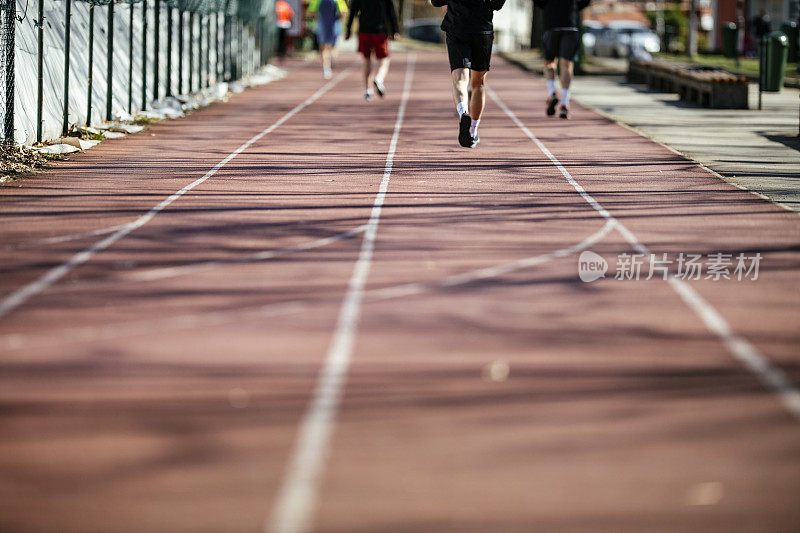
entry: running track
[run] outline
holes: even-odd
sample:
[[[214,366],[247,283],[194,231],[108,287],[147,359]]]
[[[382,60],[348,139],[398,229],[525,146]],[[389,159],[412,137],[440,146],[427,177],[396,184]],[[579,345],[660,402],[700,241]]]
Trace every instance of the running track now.
[[[477,150],[458,148],[445,57],[431,52],[395,55],[386,100],[362,103],[357,66],[324,83],[316,65],[295,63],[288,78],[119,142],[109,141],[15,187],[0,188],[0,531],[7,532],[607,532],[787,532],[800,530],[800,303],[800,217],[724,182],[704,169],[578,105],[570,122],[543,117],[542,83],[497,59]],[[613,280],[580,282],[576,258],[585,249],[614,261],[620,253],[762,253],[758,281]]]

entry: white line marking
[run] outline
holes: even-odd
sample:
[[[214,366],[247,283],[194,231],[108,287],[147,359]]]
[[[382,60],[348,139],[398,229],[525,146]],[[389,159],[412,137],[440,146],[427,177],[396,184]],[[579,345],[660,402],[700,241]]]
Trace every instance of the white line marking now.
[[[384,173],[365,232],[359,256],[350,279],[347,292],[342,302],[336,327],[310,403],[301,423],[286,476],[281,487],[271,516],[265,524],[264,531],[272,533],[303,533],[309,531],[313,521],[321,478],[337,411],[343,392],[349,365],[351,360],[360,313],[360,308],[365,292],[364,288],[370,269],[380,216],[393,166],[393,161],[410,93],[416,55],[412,54],[408,58],[403,91],[386,160]]]
[[[667,279],[672,288],[703,322],[709,330],[715,334],[737,360],[749,370],[768,388],[775,392],[790,414],[800,421],[800,391],[793,387],[789,379],[782,370],[774,366],[748,341],[736,335],[720,313],[686,282],[672,276]],[[640,254],[651,255],[649,249],[639,241],[632,232],[605,209],[577,182],[549,150],[520,120],[505,104],[491,88],[487,88],[490,96],[521,130],[529,137],[550,160],[579,194],[608,221],[613,224],[627,242]]]
[[[90,247],[76,254],[66,262],[54,268],[35,280],[6,296],[0,303],[0,319],[21,305],[27,300],[53,284],[73,269],[89,260],[93,255],[107,248],[122,238],[144,225],[183,195],[210,178],[229,162],[262,138],[272,132],[306,107],[313,103],[345,78],[352,69],[347,68],[304,101],[285,114],[273,124],[250,139],[217,164],[203,176],[184,187],[161,202],[139,218],[123,226],[111,235],[99,241]]]
[[[15,244],[3,245],[0,250],[13,250],[24,249],[51,244],[56,244],[60,243],[92,236],[102,235],[116,231],[125,226],[125,224],[115,225],[86,232],[45,238]]]
[[[287,247],[250,253],[238,257],[200,262],[178,266],[152,269],[135,272],[125,277],[125,280],[140,282],[150,281],[183,275],[224,266],[242,264],[279,258],[290,254],[320,248],[339,241],[348,239],[365,231],[367,225],[362,225],[345,232],[320,239]]]

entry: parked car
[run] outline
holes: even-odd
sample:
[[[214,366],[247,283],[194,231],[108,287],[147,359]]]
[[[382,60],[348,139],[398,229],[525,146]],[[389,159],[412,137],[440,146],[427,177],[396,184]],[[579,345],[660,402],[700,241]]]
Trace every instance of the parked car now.
[[[595,21],[588,20],[583,22],[582,42],[586,54],[591,56],[594,52],[594,48],[597,36],[603,30],[603,25]]]
[[[424,19],[414,19],[405,23],[405,32],[409,38],[421,41],[435,43],[444,43],[444,38],[443,33],[440,28],[442,22],[441,18],[426,18]]]
[[[651,54],[660,52],[660,41],[658,35],[650,29],[644,26],[631,24],[627,25],[608,25],[596,37],[594,47],[594,56],[627,57],[630,51],[645,51]]]

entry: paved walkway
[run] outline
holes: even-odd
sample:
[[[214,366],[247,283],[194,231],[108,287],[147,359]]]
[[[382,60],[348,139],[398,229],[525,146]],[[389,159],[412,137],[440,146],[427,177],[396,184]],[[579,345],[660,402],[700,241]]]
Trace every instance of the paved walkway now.
[[[720,110],[704,108],[680,100],[677,94],[656,92],[648,89],[645,85],[626,83],[623,76],[580,76],[573,87],[575,99],[615,120],[632,127],[649,137],[668,146],[716,171],[738,186],[760,193],[788,208],[800,212],[800,139],[797,134],[800,123],[800,90],[785,87],[780,93],[763,93],[762,111],[757,110],[758,98],[757,84],[750,84],[750,110]],[[514,57],[527,67],[536,71],[541,61],[537,54],[521,52]]]
[[[315,63],[292,64],[289,77],[115,143],[107,142],[13,188],[0,188],[0,531],[7,532],[488,532],[777,532],[798,530],[800,477],[800,327],[800,217],[729,184],[655,143],[576,104],[572,121],[544,118],[540,104],[542,82],[497,59],[477,150],[458,148],[446,59],[441,53],[396,54],[386,99],[363,103],[356,58],[344,55],[335,79],[324,82]],[[703,275],[685,276],[687,254],[695,254]],[[608,261],[607,277],[585,283],[580,276],[599,272]],[[760,270],[735,273],[739,257]],[[634,260],[645,263],[637,281]]]

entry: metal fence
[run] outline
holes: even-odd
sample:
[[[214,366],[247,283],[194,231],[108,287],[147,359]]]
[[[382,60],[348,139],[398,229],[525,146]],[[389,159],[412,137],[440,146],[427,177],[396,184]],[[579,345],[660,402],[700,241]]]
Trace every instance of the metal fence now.
[[[150,108],[151,103],[168,96],[189,94],[209,87],[214,83],[237,80],[266,64],[272,54],[275,39],[274,0],[37,0],[36,8],[30,0],[29,24],[35,29],[36,68],[36,141],[42,142],[45,111],[50,136],[54,136],[54,117],[60,115],[60,131],[63,136],[79,121],[91,126],[93,113],[110,121],[120,109],[120,99],[127,104],[127,113]],[[1,138],[5,141],[14,141],[15,47],[15,22],[16,0],[0,0],[0,110],[3,122]],[[63,67],[54,68],[52,50],[63,51]],[[16,93],[23,96],[22,111],[28,113],[28,94]],[[73,16],[80,6],[80,24],[73,28]],[[82,99],[85,90],[86,99],[78,107],[74,98]],[[26,65],[32,73],[33,54]],[[74,94],[70,108],[70,88]],[[33,87],[15,89],[31,91]],[[27,125],[33,126],[32,116]]]
[[[16,12],[16,0],[0,0],[0,121],[2,121],[2,128],[0,132],[0,142],[13,142],[14,134],[15,57],[15,34]]]

